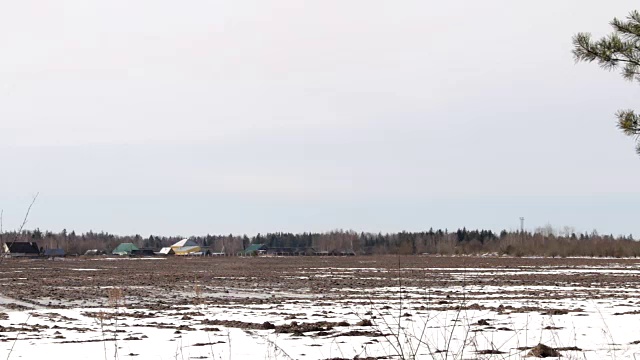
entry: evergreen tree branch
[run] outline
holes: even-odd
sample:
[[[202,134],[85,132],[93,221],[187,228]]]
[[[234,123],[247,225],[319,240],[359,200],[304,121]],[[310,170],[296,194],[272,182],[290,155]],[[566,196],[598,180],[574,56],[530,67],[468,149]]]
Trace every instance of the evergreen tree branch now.
[[[618,118],[618,128],[626,135],[631,136],[635,136],[640,135],[640,115],[635,114],[634,110],[621,110],[616,113],[616,117]]]
[[[631,11],[624,21],[615,17],[610,23],[613,29],[613,33],[594,41],[590,33],[579,33],[573,36],[573,53],[575,62],[596,62],[603,68],[609,70],[621,68],[621,74],[624,79],[640,83],[640,11]],[[617,121],[617,126],[625,135],[634,137],[636,142],[636,151],[640,156],[640,116],[632,110],[621,110],[616,113]]]

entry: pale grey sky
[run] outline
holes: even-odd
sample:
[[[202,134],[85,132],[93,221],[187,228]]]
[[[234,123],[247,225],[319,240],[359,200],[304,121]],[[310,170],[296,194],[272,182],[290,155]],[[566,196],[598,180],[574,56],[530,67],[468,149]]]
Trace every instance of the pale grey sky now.
[[[635,1],[429,1],[324,0],[320,1],[163,1],[23,0],[0,3],[0,200],[5,228],[17,228],[33,193],[41,192],[27,227],[44,229],[151,234],[254,233],[272,231],[324,231],[338,228],[371,231],[421,230],[430,228],[518,228],[520,215],[526,217],[526,227],[571,225],[582,231],[640,235],[639,202],[640,157],[634,155],[634,143],[616,129],[613,115],[618,108],[640,108],[640,87],[591,64],[574,64],[571,54],[571,36],[585,30],[599,36],[610,32],[609,21],[639,7]]]

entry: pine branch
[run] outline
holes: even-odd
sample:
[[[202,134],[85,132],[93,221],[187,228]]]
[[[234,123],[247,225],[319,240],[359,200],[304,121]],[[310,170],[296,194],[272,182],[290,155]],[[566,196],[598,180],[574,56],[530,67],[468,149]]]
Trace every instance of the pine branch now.
[[[616,117],[618,118],[618,127],[625,135],[632,136],[640,135],[640,115],[635,114],[634,110],[621,110],[616,113]]]
[[[614,28],[615,31],[619,33],[628,40],[637,41],[637,38],[640,37],[640,13],[637,11],[632,11],[627,18],[627,22],[615,18],[611,21],[610,25]]]

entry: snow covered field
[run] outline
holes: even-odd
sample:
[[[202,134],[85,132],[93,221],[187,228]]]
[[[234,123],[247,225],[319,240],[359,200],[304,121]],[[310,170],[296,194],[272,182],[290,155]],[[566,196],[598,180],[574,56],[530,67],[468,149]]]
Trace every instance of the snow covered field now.
[[[387,358],[450,359],[520,358],[526,356],[530,348],[540,343],[559,349],[565,359],[632,359],[640,356],[640,290],[637,285],[640,266],[634,261],[584,261],[575,266],[519,264],[513,259],[503,266],[461,266],[451,257],[451,267],[391,267],[381,260],[378,268],[370,261],[354,267],[336,258],[314,267],[315,257],[287,266],[262,286],[259,269],[270,264],[244,259],[229,259],[220,266],[230,265],[234,261],[255,266],[255,272],[221,274],[209,266],[205,278],[194,276],[200,267],[190,265],[172,287],[164,288],[162,283],[119,285],[118,276],[126,276],[128,265],[142,261],[120,262],[118,267],[105,267],[97,260],[53,262],[2,262],[5,276],[0,284],[7,284],[0,299],[0,357],[12,359],[319,359]],[[11,295],[10,290],[34,284],[30,269],[45,273],[56,268],[56,279],[72,272],[74,277],[112,276],[113,284],[74,283],[75,295],[47,297],[49,287],[66,287],[62,281],[48,286],[46,277],[40,277],[44,288],[30,299]],[[311,279],[327,285],[321,288],[310,285]],[[166,260],[166,264],[179,267],[175,260]],[[102,298],[83,295],[103,293]]]

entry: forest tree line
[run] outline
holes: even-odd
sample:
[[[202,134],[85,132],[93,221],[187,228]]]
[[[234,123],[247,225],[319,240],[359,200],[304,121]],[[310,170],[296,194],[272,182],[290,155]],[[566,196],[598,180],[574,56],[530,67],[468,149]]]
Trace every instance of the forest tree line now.
[[[420,232],[372,233],[339,230],[321,233],[296,233],[280,232],[254,235],[209,235],[188,237],[198,244],[209,249],[213,252],[221,252],[230,255],[235,255],[252,244],[265,244],[268,248],[311,249],[316,252],[333,253],[353,253],[357,255],[390,254],[400,254],[404,255],[419,254],[459,255],[464,254],[500,254],[516,256],[542,256],[555,257],[578,256],[603,257],[640,257],[640,242],[634,240],[632,236],[601,235],[596,232],[575,234],[569,227],[559,231],[548,226],[530,231],[503,231],[496,233],[490,230],[469,230],[465,228],[454,231],[432,229]],[[64,230],[60,232],[43,231],[36,229],[19,232],[5,232],[0,235],[0,242],[23,241],[34,241],[44,249],[63,248],[68,255],[83,254],[88,250],[95,249],[109,253],[120,243],[129,242],[141,248],[159,249],[173,244],[185,237],[152,235],[145,237],[137,234],[124,236],[92,231],[81,233]]]

